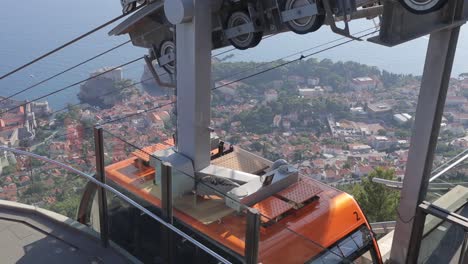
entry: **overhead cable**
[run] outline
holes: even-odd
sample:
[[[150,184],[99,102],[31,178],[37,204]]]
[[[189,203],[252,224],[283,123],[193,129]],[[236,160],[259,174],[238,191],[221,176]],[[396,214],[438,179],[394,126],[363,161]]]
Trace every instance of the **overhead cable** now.
[[[58,93],[75,86],[103,75],[107,73],[122,67],[129,65],[138,61],[144,58],[145,57],[140,57],[135,59],[115,67],[109,69],[100,73],[85,79],[59,89],[42,96],[36,98],[30,101],[23,104],[18,105],[14,107],[10,108],[6,110],[1,113],[0,114],[1,115],[8,112],[16,109],[28,103],[34,102],[54,94]]]
[[[357,40],[353,39],[350,39],[348,40],[334,45],[306,55],[302,55],[298,58],[294,59],[266,69],[258,72],[226,83],[215,87],[211,90],[216,90],[223,87],[230,85],[234,83],[260,75],[267,72],[287,65],[304,59],[318,54],[337,47],[342,46],[346,44]],[[359,37],[360,38],[362,38],[376,33],[378,30],[366,34]]]
[[[132,42],[132,40],[128,40],[111,48],[94,56],[79,63],[62,71],[47,78],[43,80],[31,85],[0,100],[0,104],[1,103],[18,95],[38,86],[66,73],[83,65],[115,50],[127,44]],[[150,33],[162,28],[162,26],[160,26],[149,31],[135,38],[141,38],[145,36]]]
[[[237,48],[232,48],[230,49],[229,49],[225,51],[212,55],[212,57],[217,57],[224,54],[237,50]],[[261,39],[264,40],[268,38],[272,37],[278,34],[279,33],[274,33],[276,34],[272,34],[264,37]]]
[[[246,72],[250,72],[263,66],[269,65],[275,62],[283,60],[302,53],[320,48],[344,39],[347,39],[347,37],[342,37],[335,39],[312,47],[283,57],[275,60],[263,63],[260,63],[262,64],[247,68],[233,74],[220,78],[215,81],[218,81],[238,75]],[[357,32],[354,34],[360,34],[374,29],[375,31],[375,27],[371,27],[371,28]]]
[[[212,91],[223,87],[255,76],[260,75],[264,73],[284,66],[304,59],[309,57],[326,51],[346,44],[357,40],[353,39],[350,39],[340,43],[320,50],[306,55],[302,55],[298,58],[290,61],[288,61],[261,71],[235,80],[215,87],[211,89]],[[117,118],[113,120],[108,121],[102,124],[100,124],[101,126],[110,123],[116,122],[136,115],[153,111],[157,110],[165,106],[171,105],[175,103],[175,101],[169,103],[138,112],[136,113],[130,114],[124,117]],[[378,30],[371,32],[358,37],[362,38],[376,33]],[[309,50],[311,49],[306,49]]]
[[[1,80],[27,67],[53,54],[69,46],[74,43],[79,41],[84,38],[96,32],[109,25],[134,12],[143,6],[140,6],[137,8],[132,12],[120,15],[89,31],[77,37],[58,47],[42,55],[23,65],[1,76],[0,79]]]

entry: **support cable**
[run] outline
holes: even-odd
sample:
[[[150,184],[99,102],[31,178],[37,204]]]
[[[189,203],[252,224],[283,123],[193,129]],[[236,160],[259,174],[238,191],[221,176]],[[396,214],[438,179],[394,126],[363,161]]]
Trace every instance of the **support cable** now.
[[[315,46],[286,56],[280,58],[273,61],[262,63],[259,65],[247,68],[243,70],[233,74],[231,74],[228,76],[223,77],[216,80],[214,81],[219,81],[239,75],[246,72],[251,72],[251,71],[267,65],[273,64],[275,62],[283,60],[302,53],[320,48],[347,38],[348,37],[342,37]],[[376,28],[375,27],[371,27],[371,28],[357,32],[354,34],[360,34]]]
[[[433,175],[438,171],[441,170],[444,166],[449,164],[453,161],[455,160],[460,156],[466,153],[467,151],[468,153],[468,148],[466,149],[455,156],[447,161],[440,165],[430,173]]]
[[[64,70],[45,79],[27,87],[4,98],[0,99],[0,103],[1,103],[29,90],[49,81],[58,77],[68,72],[96,59],[117,49],[127,44],[132,42],[132,40],[128,40],[94,56]],[[142,34],[134,39],[142,38],[150,33],[155,31],[163,27],[162,25]],[[228,50],[212,56],[214,57],[236,50],[235,48]],[[163,76],[168,74],[166,71],[159,76]],[[264,39],[274,36],[275,34],[265,37]]]
[[[131,12],[120,15],[83,34],[52,50],[42,55],[23,65],[1,76],[0,79],[1,80],[27,67],[53,54],[88,36],[117,21],[136,11],[142,7],[144,5],[142,5]]]
[[[267,72],[287,65],[304,59],[312,56],[332,49],[346,44],[357,40],[353,39],[350,39],[348,40],[334,45],[306,55],[302,55],[298,58],[290,61],[288,61],[261,71],[235,80],[215,87],[211,89],[213,91],[228,85],[253,77],[260,75]],[[175,104],[175,101],[145,110],[122,117],[111,120],[104,123],[100,124],[101,126],[107,124],[116,122],[136,115],[153,111],[169,105]],[[358,38],[362,38],[376,33],[378,30],[371,32],[361,36]]]
[[[115,90],[98,96],[95,98],[100,98],[106,96],[114,94],[123,90],[124,89],[132,87],[136,85],[143,84],[143,83],[154,79],[151,77],[149,78],[145,79],[138,82],[135,82],[129,85],[122,87],[118,90]],[[51,115],[53,115],[59,112],[61,112],[66,110],[70,107],[72,107],[81,105],[86,104],[85,102],[82,102],[74,104],[69,104],[66,106],[58,110],[52,112]]]
[[[221,52],[217,54],[213,54],[212,57],[214,57],[212,58],[217,57],[224,54],[237,50],[237,48],[232,48],[230,49],[229,49],[225,51]],[[274,33],[276,34],[272,34],[264,37],[261,39],[264,40],[268,38],[272,37],[278,34],[279,33]]]
[[[116,49],[117,49],[130,42],[131,41],[127,41],[110,49],[101,53],[71,67],[56,74],[41,81],[30,86],[15,93],[0,100],[0,104],[1,103],[12,98],[13,97],[25,92],[44,83],[53,79],[76,68],[87,63],[104,55]]]
[[[40,85],[58,77],[68,72],[96,59],[117,49],[127,44],[132,42],[132,40],[128,40],[111,48],[94,56],[79,63],[64,70],[45,79],[27,87],[4,98],[0,100],[0,104],[1,103],[11,98],[27,91]],[[149,31],[137,37],[135,39],[142,38],[148,34],[157,30],[163,27],[164,26],[160,26]]]
[[[258,72],[238,79],[232,81],[215,87],[211,90],[216,90],[225,86],[227,86],[237,82],[245,80],[267,72],[287,65],[304,59],[332,49],[337,47],[342,46],[348,43],[355,41],[355,39],[350,39],[348,40],[334,45],[306,55],[302,55],[298,58],[288,61],[285,62]],[[361,36],[358,38],[362,38],[376,33],[378,30],[371,32]],[[295,53],[298,54],[300,53]]]
[[[0,113],[0,115],[2,115],[6,113],[16,109],[28,103],[34,102],[49,96],[63,91],[72,87],[76,86],[85,82],[96,78],[114,70],[131,64],[136,62],[144,58],[145,57],[140,57],[120,65],[107,70],[98,74],[72,84],[64,87],[60,89],[54,91],[42,96],[36,98],[28,102],[16,106],[8,109]]]

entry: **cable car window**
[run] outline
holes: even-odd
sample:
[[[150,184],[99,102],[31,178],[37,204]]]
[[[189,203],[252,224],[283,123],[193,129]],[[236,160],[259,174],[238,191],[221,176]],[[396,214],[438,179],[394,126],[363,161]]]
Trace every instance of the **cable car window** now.
[[[306,264],[351,263],[361,264],[376,263],[376,253],[372,242],[372,238],[370,232],[367,227],[364,225],[343,239],[339,241],[322,253],[306,263]]]
[[[370,236],[367,232],[367,235],[366,232],[356,232],[351,235],[351,236],[354,241],[358,246],[360,248],[362,248],[366,242],[367,243],[369,239],[370,241]]]
[[[344,256],[344,257],[348,257],[355,252],[359,250],[359,248],[356,243],[355,243],[351,237],[349,237],[339,243],[338,247],[339,247]]]
[[[323,255],[318,263],[327,263],[336,264],[341,263],[342,257],[333,252],[327,252],[327,253]]]

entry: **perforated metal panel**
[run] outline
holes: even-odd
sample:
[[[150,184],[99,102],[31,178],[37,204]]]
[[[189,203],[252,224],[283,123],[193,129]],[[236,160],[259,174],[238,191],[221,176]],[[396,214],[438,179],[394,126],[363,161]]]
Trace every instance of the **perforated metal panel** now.
[[[283,214],[293,208],[293,205],[292,205],[277,198],[273,197],[270,197],[254,205],[253,208],[258,209],[261,215],[262,215],[261,220],[263,222],[268,222],[275,219]]]
[[[300,204],[318,195],[322,191],[314,182],[314,181],[305,177],[301,177],[300,181],[278,193],[278,195],[296,203]]]
[[[249,153],[245,151],[235,150],[235,151],[215,159],[211,161],[211,164],[235,170],[237,170],[253,174],[256,174],[268,168],[270,166],[265,161],[265,160],[255,155]]]

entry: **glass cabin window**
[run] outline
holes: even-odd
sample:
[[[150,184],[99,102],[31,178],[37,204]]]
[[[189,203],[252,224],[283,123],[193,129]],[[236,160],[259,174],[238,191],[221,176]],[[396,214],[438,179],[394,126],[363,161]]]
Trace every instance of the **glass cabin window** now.
[[[361,264],[376,263],[376,257],[377,255],[375,251],[371,234],[367,227],[363,225],[355,231],[354,231],[349,235],[336,243],[321,254],[310,261],[306,262],[306,264],[319,264],[352,263]]]

